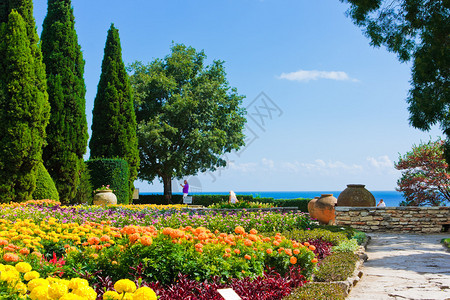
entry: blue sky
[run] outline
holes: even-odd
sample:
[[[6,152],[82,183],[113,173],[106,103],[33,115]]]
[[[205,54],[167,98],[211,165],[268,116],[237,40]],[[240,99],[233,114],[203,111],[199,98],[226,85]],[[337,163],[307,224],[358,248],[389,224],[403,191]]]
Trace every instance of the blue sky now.
[[[342,190],[350,183],[363,183],[370,190],[394,190],[400,173],[394,169],[394,162],[413,145],[440,136],[439,128],[434,128],[429,132],[422,132],[409,126],[406,99],[409,87],[410,65],[399,63],[395,55],[382,48],[374,49],[369,45],[369,41],[344,13],[349,6],[337,0],[204,0],[131,1],[103,0],[73,0],[76,28],[85,61],[86,111],[89,127],[91,126],[93,102],[96,94],[107,31],[112,22],[119,31],[125,65],[138,60],[146,63],[169,54],[172,42],[185,44],[205,52],[209,62],[215,59],[224,60],[230,85],[246,96],[243,105],[248,109],[247,146],[238,153],[231,153],[226,156],[229,165],[222,170],[189,178],[193,191],[301,191]],[[47,8],[47,0],[34,1],[34,13],[39,35]],[[162,192],[162,184],[157,180],[152,183],[137,181],[136,186],[143,192]],[[174,180],[173,192],[181,192],[178,182]]]

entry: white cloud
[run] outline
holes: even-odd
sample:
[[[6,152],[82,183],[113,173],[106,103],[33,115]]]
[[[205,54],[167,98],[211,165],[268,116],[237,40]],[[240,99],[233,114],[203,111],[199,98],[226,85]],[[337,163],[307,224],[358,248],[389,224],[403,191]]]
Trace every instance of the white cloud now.
[[[279,79],[284,79],[294,81],[306,81],[322,79],[326,79],[342,81],[358,81],[357,79],[353,79],[349,77],[347,73],[342,71],[327,71],[309,70],[311,71],[303,70],[298,71],[289,73],[282,73],[279,77]]]
[[[244,163],[238,164],[232,161],[230,161],[229,164],[230,169],[237,171],[246,172],[250,172],[255,170],[258,166],[256,163]]]
[[[383,155],[385,156],[380,156],[377,158],[371,157],[367,157],[367,161],[368,161],[370,165],[378,169],[385,168],[390,168],[390,169],[394,168],[394,164],[387,155]]]
[[[270,168],[271,169],[275,168],[274,167],[274,161],[266,158],[263,158],[262,160],[262,164]]]

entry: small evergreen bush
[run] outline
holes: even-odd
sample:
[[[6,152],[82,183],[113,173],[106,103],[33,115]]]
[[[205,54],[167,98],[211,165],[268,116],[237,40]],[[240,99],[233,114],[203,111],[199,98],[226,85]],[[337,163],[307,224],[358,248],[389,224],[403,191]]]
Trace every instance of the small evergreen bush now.
[[[335,252],[355,252],[358,248],[359,247],[358,243],[356,239],[349,239],[351,240],[344,241],[339,244],[340,245],[334,246],[332,247],[332,251]]]
[[[86,162],[89,171],[91,184],[94,189],[101,187],[103,185],[110,185],[110,187],[114,192],[117,197],[118,204],[129,204],[131,199],[130,199],[128,179],[129,179],[129,170],[127,162],[122,159],[110,159],[101,158],[97,159],[93,159]]]
[[[59,201],[59,195],[54,182],[42,162],[39,162],[36,168],[36,188],[32,194],[34,200],[50,199],[52,200]]]
[[[283,234],[286,238],[295,240],[301,242],[317,239],[319,239],[330,242],[334,246],[336,246],[343,242],[348,240],[345,233],[339,232],[332,232],[324,229],[320,229],[306,230],[295,229],[295,230],[283,232]]]
[[[321,282],[340,281],[345,280],[352,275],[358,260],[358,256],[351,252],[340,252],[338,253],[334,253],[326,257],[321,261],[315,276],[316,281]]]
[[[294,290],[289,296],[283,298],[283,300],[344,300],[345,296],[344,292],[337,283],[309,283]]]

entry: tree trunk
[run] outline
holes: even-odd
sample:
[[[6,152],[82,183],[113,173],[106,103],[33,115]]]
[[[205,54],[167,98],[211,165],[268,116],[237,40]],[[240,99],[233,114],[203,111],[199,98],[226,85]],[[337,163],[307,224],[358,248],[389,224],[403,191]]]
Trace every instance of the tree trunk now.
[[[172,193],[172,179],[170,175],[163,174],[162,176],[164,188],[164,196],[168,203],[169,204],[171,203]]]

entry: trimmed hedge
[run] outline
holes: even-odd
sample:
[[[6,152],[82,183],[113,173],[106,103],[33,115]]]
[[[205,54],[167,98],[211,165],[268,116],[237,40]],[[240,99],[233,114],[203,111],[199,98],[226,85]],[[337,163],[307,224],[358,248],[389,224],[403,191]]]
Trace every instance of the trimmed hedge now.
[[[273,204],[274,207],[298,207],[299,210],[303,212],[308,212],[307,208],[308,202],[312,199],[297,198],[299,199],[284,199],[262,198],[254,198],[253,195],[237,195],[238,201],[254,202],[267,203]],[[193,205],[201,205],[207,207],[213,204],[228,201],[229,197],[230,196],[226,194],[220,195],[214,194],[216,195],[189,195],[193,197]],[[133,204],[155,204],[159,205],[164,204],[168,204],[163,195],[157,194],[145,195],[139,194],[139,200],[134,200]],[[182,203],[182,195],[172,195],[171,203]]]
[[[128,181],[129,177],[129,170],[128,163],[123,159],[111,159],[100,158],[96,159],[93,159],[86,162],[89,171],[91,184],[95,190],[103,185],[110,185],[110,187],[114,192],[117,197],[118,204],[129,204],[131,200]]]
[[[290,295],[283,298],[283,300],[345,300],[345,294],[341,286],[337,283],[316,283],[312,282],[305,285],[301,287],[294,289]]]
[[[59,194],[57,190],[54,182],[50,175],[45,167],[42,162],[39,162],[36,168],[36,188],[32,194],[34,200],[50,199],[52,200],[59,201]]]

